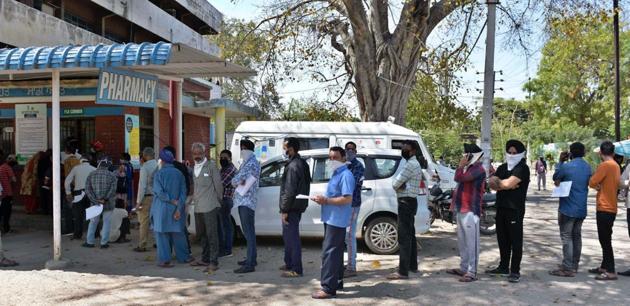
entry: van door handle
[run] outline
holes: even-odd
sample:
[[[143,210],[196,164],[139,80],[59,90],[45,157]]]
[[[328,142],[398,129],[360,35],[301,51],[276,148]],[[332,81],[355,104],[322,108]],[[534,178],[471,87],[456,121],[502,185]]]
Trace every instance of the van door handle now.
[[[372,188],[364,187],[363,186],[361,190],[364,191],[372,191]]]

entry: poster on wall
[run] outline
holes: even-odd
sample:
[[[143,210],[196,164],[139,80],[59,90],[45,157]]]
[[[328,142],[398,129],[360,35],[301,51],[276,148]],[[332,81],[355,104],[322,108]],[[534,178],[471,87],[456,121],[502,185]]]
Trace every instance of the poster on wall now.
[[[15,104],[16,128],[15,132],[16,152],[16,156],[17,160],[20,165],[25,165],[31,157],[40,151],[46,151],[48,142],[47,119],[47,108],[46,104]]]
[[[139,119],[139,115],[133,115],[125,114],[125,150],[131,157],[131,162],[135,170],[140,168],[140,138]]]

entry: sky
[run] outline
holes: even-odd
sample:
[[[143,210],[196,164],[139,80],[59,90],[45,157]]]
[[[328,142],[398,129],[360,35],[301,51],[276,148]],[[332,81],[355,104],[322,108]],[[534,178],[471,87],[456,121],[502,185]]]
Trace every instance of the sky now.
[[[503,79],[503,82],[497,82],[495,97],[523,99],[528,95],[522,88],[524,83],[535,76],[540,58],[540,46],[529,46],[534,50],[539,50],[528,58],[519,50],[505,47],[506,35],[497,30],[495,54],[495,71],[502,71],[504,75],[497,75],[496,79]],[[470,56],[470,65],[466,72],[460,71],[455,74],[463,80],[464,86],[458,93],[458,100],[468,107],[480,106],[483,93],[476,91],[483,88],[483,84],[477,82],[483,80],[483,74],[485,62],[485,41],[486,35],[484,31],[477,45]],[[264,1],[246,0],[208,0],[211,4],[224,14],[224,18],[237,18],[256,21],[261,12],[257,5]],[[278,89],[285,102],[293,98],[308,97],[323,86],[321,83],[303,81],[285,86]],[[356,102],[351,102],[350,108],[356,107]]]

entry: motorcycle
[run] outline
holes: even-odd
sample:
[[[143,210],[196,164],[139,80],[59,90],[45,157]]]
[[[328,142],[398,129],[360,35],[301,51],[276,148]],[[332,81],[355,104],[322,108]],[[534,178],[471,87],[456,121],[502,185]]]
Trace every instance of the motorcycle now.
[[[452,196],[452,190],[443,191],[440,187],[438,182],[430,190],[428,200],[428,207],[431,213],[430,223],[432,224],[436,219],[440,219],[444,221],[452,224],[456,223],[455,217],[450,208]],[[482,201],[482,209],[480,217],[480,233],[486,235],[494,235],[496,232],[496,208],[495,204],[496,200],[496,195],[492,193],[484,193]]]

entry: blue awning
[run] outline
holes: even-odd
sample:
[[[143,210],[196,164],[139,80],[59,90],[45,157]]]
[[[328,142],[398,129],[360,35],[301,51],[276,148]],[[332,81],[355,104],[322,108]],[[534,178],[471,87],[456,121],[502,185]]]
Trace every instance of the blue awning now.
[[[161,42],[156,43],[99,45],[36,47],[5,49],[0,49],[0,70],[28,70],[58,68],[96,68],[130,66],[151,65],[165,65],[170,60],[172,44]]]
[[[158,42],[158,43],[137,43],[105,45],[95,45],[17,48],[0,49],[0,81],[40,78],[44,78],[54,69],[58,69],[63,77],[65,73],[70,73],[75,77],[96,75],[99,69],[107,67],[115,67],[121,69],[127,69],[159,76],[163,78],[218,77],[247,77],[256,75],[255,71],[232,63],[183,44],[175,43]]]

